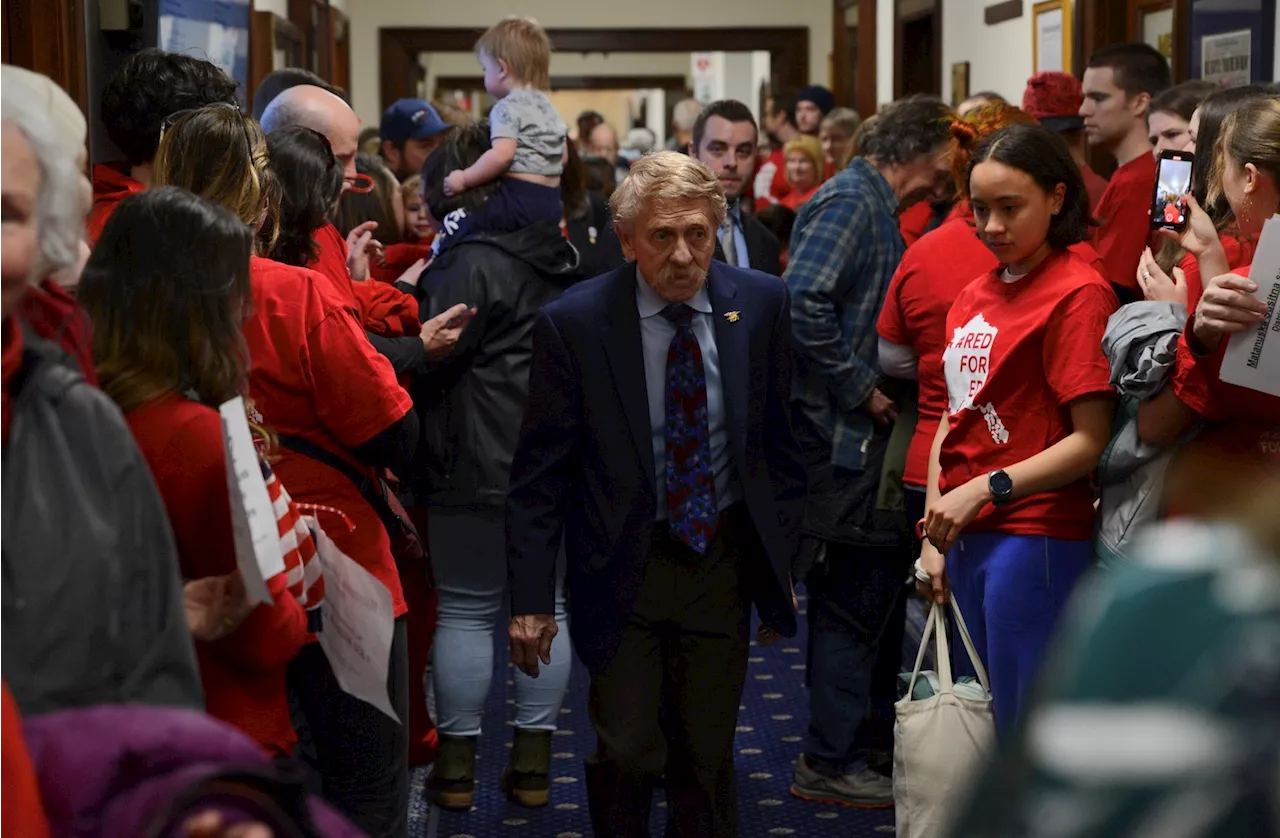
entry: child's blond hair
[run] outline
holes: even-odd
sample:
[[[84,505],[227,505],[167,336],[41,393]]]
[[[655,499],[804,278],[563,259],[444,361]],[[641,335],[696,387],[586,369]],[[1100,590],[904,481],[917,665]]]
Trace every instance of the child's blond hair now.
[[[417,198],[420,202],[422,198],[420,191],[422,181],[420,175],[413,175],[402,183],[400,187],[401,195],[407,208],[410,199]]]
[[[551,42],[545,30],[535,19],[512,15],[505,18],[485,32],[476,43],[475,49],[477,53],[483,53],[493,60],[506,62],[508,70],[514,77],[539,89],[549,89]]]

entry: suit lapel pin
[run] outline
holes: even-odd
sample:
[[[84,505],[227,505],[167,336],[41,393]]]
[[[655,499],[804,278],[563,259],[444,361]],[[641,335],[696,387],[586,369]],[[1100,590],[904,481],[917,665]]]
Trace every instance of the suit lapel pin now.
[[[725,312],[724,316],[728,322],[733,323],[739,322],[740,316],[740,311],[734,310],[734,311]]]

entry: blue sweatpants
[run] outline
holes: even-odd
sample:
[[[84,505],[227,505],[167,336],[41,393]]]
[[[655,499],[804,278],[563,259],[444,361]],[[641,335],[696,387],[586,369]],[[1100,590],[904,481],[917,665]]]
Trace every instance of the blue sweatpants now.
[[[1028,693],[1036,677],[1059,615],[1077,582],[1093,563],[1092,542],[986,532],[962,535],[946,556],[946,571],[950,587],[990,679],[997,732],[1002,736],[1009,733],[1025,708]],[[952,651],[958,674],[974,674],[957,634]]]

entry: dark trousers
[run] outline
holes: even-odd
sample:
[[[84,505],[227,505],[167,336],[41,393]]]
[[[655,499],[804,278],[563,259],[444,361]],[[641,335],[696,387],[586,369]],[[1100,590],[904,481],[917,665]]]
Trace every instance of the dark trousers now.
[[[408,791],[408,729],[372,706],[342,691],[320,644],[310,644],[289,664],[288,681],[299,729],[299,756],[310,764],[321,780],[320,794],[362,830],[375,838],[404,838],[407,834]],[[402,721],[409,717],[409,702],[406,616],[395,619],[387,684],[392,707]]]
[[[619,647],[608,666],[590,682],[589,712],[598,737],[597,753],[585,765],[593,827],[597,838],[648,838],[652,790],[660,780],[665,785],[667,804],[666,838],[735,838],[739,835],[733,747],[738,711],[746,677],[751,605],[743,580],[740,534],[749,526],[742,503],[723,513],[716,539],[703,557],[671,538],[663,525],[656,527],[642,584]]]
[[[868,751],[883,747],[867,718],[877,710],[872,704],[876,672],[894,668],[901,649],[901,631],[890,631],[902,597],[908,565],[899,548],[856,548],[828,542],[824,566],[810,573],[812,644],[810,668],[810,720],[805,750],[806,760],[813,769],[832,776],[861,771],[869,766]],[[881,663],[881,644],[892,634],[897,641]],[[882,674],[880,693],[886,692]]]

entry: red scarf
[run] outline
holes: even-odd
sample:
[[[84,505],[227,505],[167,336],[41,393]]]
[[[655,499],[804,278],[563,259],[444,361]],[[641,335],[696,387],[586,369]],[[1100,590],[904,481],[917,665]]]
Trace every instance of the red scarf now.
[[[23,339],[21,326],[15,317],[11,316],[4,320],[2,328],[3,332],[3,339],[2,407],[0,407],[0,434],[5,442],[7,441],[11,417],[11,398],[10,389],[14,376],[21,367],[23,355]]]

